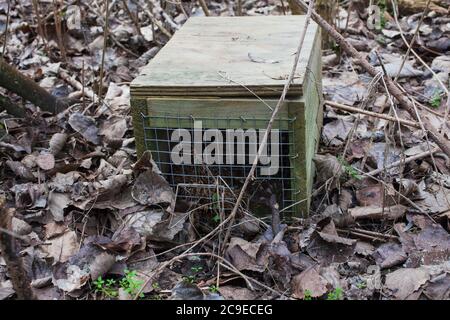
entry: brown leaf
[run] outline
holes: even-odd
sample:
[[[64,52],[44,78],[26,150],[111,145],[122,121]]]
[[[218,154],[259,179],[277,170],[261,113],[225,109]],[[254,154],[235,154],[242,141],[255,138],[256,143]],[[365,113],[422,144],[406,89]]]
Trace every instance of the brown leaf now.
[[[70,257],[65,263],[60,263],[56,265],[53,271],[53,276],[52,281],[57,287],[67,292],[72,292],[82,287],[91,279],[95,279],[106,274],[115,262],[115,257],[101,249],[93,243],[96,241],[101,241],[101,237],[89,237],[84,240],[84,243],[81,249]]]
[[[175,196],[172,189],[166,180],[160,175],[150,170],[147,170],[139,175],[132,189],[132,195],[134,199],[138,202],[143,205],[157,205],[168,204],[173,206],[175,200]]]
[[[384,207],[384,208],[376,206],[358,207],[352,208],[348,210],[349,214],[355,219],[379,219],[396,220],[404,216],[408,208],[402,205],[396,205],[389,207]]]
[[[19,177],[29,181],[33,181],[36,180],[35,176],[33,175],[31,171],[20,162],[19,161],[15,161],[7,160],[6,165]]]
[[[74,231],[70,231],[63,234],[52,239],[48,240],[46,244],[40,246],[41,250],[47,253],[49,257],[53,257],[55,261],[60,262],[65,262],[73,255],[78,251],[78,242],[76,233]]]
[[[220,286],[218,290],[220,294],[224,297],[225,300],[253,300],[257,297],[255,293],[248,289],[243,287],[231,286]]]
[[[262,259],[261,255],[265,247],[265,246],[262,242],[256,243],[249,242],[243,239],[234,237],[235,238],[231,238],[227,252],[227,256],[229,257],[229,261],[239,270],[249,270],[254,271],[261,272],[265,270],[264,259]]]
[[[53,155],[57,155],[64,147],[66,143],[68,137],[67,134],[63,133],[55,133],[51,138],[49,142],[49,152],[53,154]]]
[[[323,296],[327,291],[327,282],[319,273],[316,266],[308,269],[297,275],[293,278],[291,283],[294,297],[300,299],[305,299],[305,292],[308,292],[310,296],[314,298]]]
[[[141,236],[154,241],[171,241],[183,228],[184,222],[186,218],[186,214],[178,213],[169,214],[163,210],[148,210],[134,213],[127,216],[123,226],[126,228],[133,228]]]
[[[117,117],[110,118],[104,122],[102,124],[100,131],[100,135],[104,135],[106,139],[110,140],[119,139],[123,138],[123,137],[128,129],[127,122],[127,120],[123,117],[115,116]]]
[[[379,246],[373,254],[373,257],[378,265],[379,265],[381,269],[389,268],[402,263],[406,261],[407,255],[402,246],[396,243],[386,243]]]
[[[329,179],[333,177],[335,182],[332,186],[335,186],[340,177],[344,172],[343,167],[336,157],[330,154],[322,155],[317,154],[314,158],[315,163],[317,171],[317,184],[323,184]]]
[[[71,203],[69,196],[63,193],[51,192],[50,192],[48,200],[48,208],[52,214],[53,217],[55,221],[63,221],[64,219],[64,209],[68,207]]]
[[[37,157],[36,161],[37,165],[43,170],[50,170],[54,168],[55,164],[55,160],[53,154],[49,153],[42,153]]]
[[[68,122],[73,129],[77,132],[81,134],[86,140],[94,144],[100,144],[100,139],[98,135],[99,131],[96,125],[95,120],[91,117],[89,117],[78,112],[72,114],[69,118]]]
[[[408,299],[411,295],[429,280],[430,276],[429,272],[423,268],[402,268],[388,274],[387,273],[384,288],[387,289],[393,295],[395,299],[402,300]]]

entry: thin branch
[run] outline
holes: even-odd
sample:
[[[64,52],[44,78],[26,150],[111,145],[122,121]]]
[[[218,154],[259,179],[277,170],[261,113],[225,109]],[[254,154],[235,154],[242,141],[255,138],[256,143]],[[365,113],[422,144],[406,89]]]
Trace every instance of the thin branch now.
[[[6,50],[6,48],[8,37],[9,26],[10,20],[10,14],[11,0],[8,0],[7,14],[7,18],[5,28],[4,36],[4,40],[2,52],[2,58],[4,58]]]
[[[248,175],[241,189],[238,197],[231,213],[230,214],[230,220],[223,243],[222,251],[228,242],[230,235],[232,226],[234,222],[235,216],[242,201],[245,193],[250,182],[253,178],[260,157],[264,149],[268,139],[268,136],[277,115],[285,100],[286,95],[293,80],[296,71],[306,34],[310,21],[314,1],[311,0],[308,9],[305,20],[305,24],[301,32],[299,44],[297,48],[293,66],[288,78],[284,86],[283,91],[279,100],[273,111],[259,148]]]
[[[338,103],[327,100],[325,100],[325,104],[336,109],[342,110],[350,112],[363,114],[366,115],[377,118],[383,119],[389,121],[398,122],[404,125],[416,128],[420,128],[420,125],[416,122],[403,119],[398,119],[394,117],[384,114],[369,111],[354,107],[353,107]]]
[[[199,2],[205,14],[205,16],[210,16],[210,13],[206,3],[205,0],[199,0]]]
[[[356,64],[360,65],[363,68],[373,77],[377,75],[379,71],[367,61],[365,57],[359,52],[339,33],[329,24],[314,11],[311,12],[312,17],[320,26],[334,38],[338,45],[354,59]],[[393,97],[395,97],[401,106],[415,118],[416,118],[413,102],[402,91],[400,86],[391,79],[387,77],[385,77],[386,86]],[[446,155],[450,157],[450,143],[433,125],[429,119],[425,117],[422,117],[422,121],[424,126],[431,138],[441,149]],[[301,0],[293,0],[304,8],[309,7]]]
[[[104,67],[106,52],[108,36],[109,18],[109,0],[105,0],[105,7],[106,5],[105,12],[104,33],[103,37],[104,39],[102,56],[100,68],[100,74],[98,94],[98,98],[102,100],[103,81],[104,71]]]

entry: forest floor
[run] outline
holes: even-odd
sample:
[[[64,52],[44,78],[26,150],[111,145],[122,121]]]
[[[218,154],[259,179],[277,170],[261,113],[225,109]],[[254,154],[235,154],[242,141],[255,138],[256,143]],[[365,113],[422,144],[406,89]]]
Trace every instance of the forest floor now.
[[[166,2],[135,0],[111,0],[105,34],[105,0],[62,1],[0,0],[0,29],[4,59],[57,97],[78,99],[66,111],[54,116],[6,91],[0,93],[27,109],[26,118],[17,118],[0,111],[0,192],[10,209],[3,209],[3,215],[12,215],[11,232],[36,299],[370,299],[450,299],[450,159],[428,140],[418,124],[382,89],[383,78],[372,79],[337,47],[323,51],[324,121],[316,163],[317,171],[310,217],[275,226],[282,231],[273,235],[271,217],[261,219],[239,212],[227,248],[221,244],[223,214],[211,207],[168,213],[163,204],[174,201],[174,194],[148,158],[137,160],[130,113],[130,82],[186,20],[186,14],[200,16],[205,14],[196,2]],[[386,11],[380,28],[368,29],[365,13],[339,7],[335,23],[338,30],[375,66],[397,81],[436,127],[448,138],[450,131],[446,117],[450,67],[450,15],[432,11],[398,16],[398,25],[394,16]],[[272,0],[243,1],[243,12],[247,15],[275,15],[290,14],[286,3]],[[16,297],[6,258],[0,255],[0,300]],[[210,15],[233,15],[235,10],[226,2],[207,1]],[[368,111],[371,115],[343,109],[341,105]],[[413,49],[424,63],[411,52],[405,55],[414,37]]]

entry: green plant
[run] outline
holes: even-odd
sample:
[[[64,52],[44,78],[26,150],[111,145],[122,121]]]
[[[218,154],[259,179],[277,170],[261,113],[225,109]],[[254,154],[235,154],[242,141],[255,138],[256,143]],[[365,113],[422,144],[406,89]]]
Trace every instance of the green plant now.
[[[304,296],[303,300],[312,300],[312,292],[310,290],[306,289],[304,292]]]
[[[110,298],[114,298],[117,297],[118,293],[114,288],[114,287],[116,283],[114,279],[104,279],[103,280],[101,276],[96,279],[93,283],[95,287],[95,291],[96,293],[100,293],[105,296]]]
[[[155,290],[160,290],[161,288],[158,282],[154,282],[153,284],[152,282],[152,288]]]
[[[196,276],[194,275],[188,275],[190,276],[185,276],[182,278],[184,282],[190,283],[194,283],[196,279]]]
[[[191,269],[194,273],[198,273],[202,270],[203,270],[202,266],[195,266],[191,267]]]
[[[135,296],[142,288],[144,282],[141,280],[137,278],[137,274],[136,271],[131,271],[126,269],[125,271],[124,269],[125,276],[119,282],[120,287],[126,291],[124,292],[126,292],[132,296]],[[144,293],[140,293],[139,297],[144,297]]]
[[[209,287],[209,291],[212,293],[218,293],[218,287],[216,285],[212,285]]]
[[[338,160],[343,167],[344,171],[350,178],[360,180],[362,179],[362,177],[354,167],[350,165],[347,161],[340,156],[338,156]]]
[[[441,104],[441,98],[442,100],[440,93],[441,93],[438,89],[434,94],[430,100],[430,105],[434,108],[439,108]]]
[[[367,283],[366,282],[362,280],[363,281],[358,282],[356,286],[357,286],[358,289],[365,289],[367,287]]]
[[[385,28],[386,24],[385,11],[386,13],[387,8],[386,4],[386,0],[379,0],[377,3],[377,4],[380,9],[380,29],[381,29]]]
[[[215,223],[218,223],[220,220],[220,215],[219,214],[215,214],[212,219]]]
[[[342,300],[343,298],[343,290],[340,288],[338,287],[328,293],[326,300]]]

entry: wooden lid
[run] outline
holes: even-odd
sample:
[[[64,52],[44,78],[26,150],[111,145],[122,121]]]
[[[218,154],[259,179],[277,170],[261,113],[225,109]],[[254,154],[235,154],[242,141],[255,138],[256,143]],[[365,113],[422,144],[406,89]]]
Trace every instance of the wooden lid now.
[[[272,96],[280,94],[291,70],[301,31],[305,23],[305,16],[262,16],[240,17],[191,17],[142,71],[140,75],[131,83],[132,96],[225,96]],[[299,63],[289,94],[301,94],[304,77],[318,29],[317,23],[311,22],[308,28]]]

